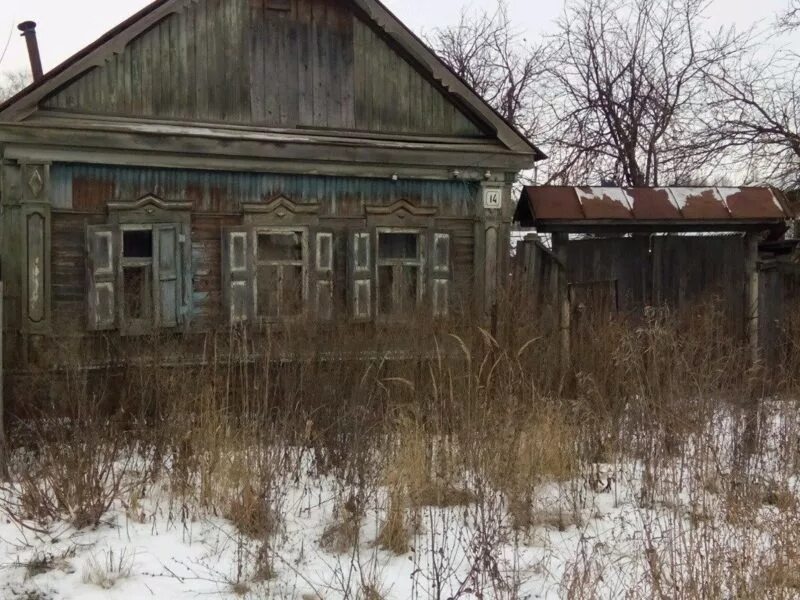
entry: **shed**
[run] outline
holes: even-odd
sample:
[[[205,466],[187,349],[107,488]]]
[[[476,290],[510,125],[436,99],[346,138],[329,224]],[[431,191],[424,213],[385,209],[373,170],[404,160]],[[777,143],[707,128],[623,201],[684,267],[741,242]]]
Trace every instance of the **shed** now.
[[[398,323],[414,312],[443,320],[460,311],[481,317],[492,306],[504,264],[514,206],[511,189],[517,173],[545,156],[527,139],[505,121],[378,0],[156,0],[0,106],[2,245],[7,360],[24,369],[38,344],[67,334],[86,338],[199,333],[218,327],[287,323]]]
[[[728,305],[737,316],[750,342],[754,361],[759,356],[759,243],[781,239],[787,230],[793,213],[784,195],[770,188],[697,188],[675,187],[650,188],[534,186],[523,188],[514,219],[520,226],[552,234],[552,250],[559,268],[557,288],[563,353],[568,357],[574,300],[593,288],[599,289],[604,300],[618,308],[626,304],[642,309],[646,306],[666,304],[679,307],[686,298],[719,284]],[[691,233],[700,235],[666,235]]]

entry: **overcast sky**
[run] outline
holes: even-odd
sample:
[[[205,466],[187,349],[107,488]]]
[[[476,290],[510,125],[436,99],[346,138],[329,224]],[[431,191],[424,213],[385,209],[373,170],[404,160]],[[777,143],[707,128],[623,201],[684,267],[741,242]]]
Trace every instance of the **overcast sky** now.
[[[10,43],[0,69],[4,71],[27,68],[28,64],[24,42],[18,35],[16,24],[24,20],[35,20],[38,24],[41,53],[45,71],[53,67],[147,4],[151,0],[0,0],[0,55],[11,31]],[[464,6],[492,8],[497,0],[384,0],[385,4],[419,34],[455,22]],[[710,15],[715,25],[736,24],[743,27],[760,20],[765,26],[773,19],[776,12],[787,5],[788,0],[714,0]],[[509,0],[513,20],[520,31],[534,39],[550,30],[552,21],[561,13],[563,0]]]

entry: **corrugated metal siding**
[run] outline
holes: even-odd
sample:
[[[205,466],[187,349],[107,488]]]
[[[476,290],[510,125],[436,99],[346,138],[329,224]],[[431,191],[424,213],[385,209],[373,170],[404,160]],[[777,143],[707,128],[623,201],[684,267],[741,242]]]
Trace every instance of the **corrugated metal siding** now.
[[[480,186],[476,183],[457,181],[388,180],[365,178],[285,175],[104,166],[57,164],[51,170],[52,199],[54,208],[94,211],[102,210],[106,203],[133,201],[147,194],[153,194],[167,201],[191,201],[198,212],[214,212],[231,213],[240,212],[242,203],[266,202],[281,193],[296,202],[321,203],[321,216],[363,216],[366,204],[389,204],[403,198],[415,204],[438,207],[442,217],[472,217]]]

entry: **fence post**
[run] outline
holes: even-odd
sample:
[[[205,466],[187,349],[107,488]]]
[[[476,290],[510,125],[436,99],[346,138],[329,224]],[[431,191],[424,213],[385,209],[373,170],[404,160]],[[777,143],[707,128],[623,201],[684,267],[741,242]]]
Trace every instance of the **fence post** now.
[[[552,238],[553,251],[557,260],[557,267],[560,339],[560,350],[562,375],[567,375],[571,362],[571,308],[569,295],[568,276],[567,269],[569,234],[563,233],[553,233]]]
[[[754,367],[760,360],[760,342],[759,335],[760,331],[759,298],[759,275],[758,270],[759,248],[759,236],[749,232],[745,238],[745,279],[746,283],[745,302],[745,326],[751,362]]]

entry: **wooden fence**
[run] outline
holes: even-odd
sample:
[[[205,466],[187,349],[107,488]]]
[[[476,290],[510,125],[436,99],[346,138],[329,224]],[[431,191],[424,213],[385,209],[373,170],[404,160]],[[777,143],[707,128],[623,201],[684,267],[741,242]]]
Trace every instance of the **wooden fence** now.
[[[588,316],[605,318],[610,314],[622,314],[635,320],[643,317],[646,307],[668,307],[679,312],[711,299],[716,300],[728,316],[731,335],[753,337],[756,325],[758,329],[758,346],[764,359],[777,360],[790,342],[789,326],[800,288],[800,265],[785,261],[759,263],[757,273],[748,262],[747,238],[743,235],[645,235],[641,236],[572,239],[560,253],[555,253],[536,236],[530,236],[518,245],[516,260],[517,273],[540,307],[557,306],[563,301],[558,275],[566,269],[568,324],[573,329]],[[755,276],[758,282],[757,305],[753,302]]]

